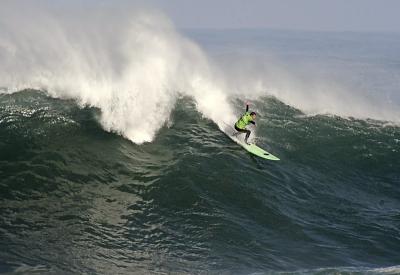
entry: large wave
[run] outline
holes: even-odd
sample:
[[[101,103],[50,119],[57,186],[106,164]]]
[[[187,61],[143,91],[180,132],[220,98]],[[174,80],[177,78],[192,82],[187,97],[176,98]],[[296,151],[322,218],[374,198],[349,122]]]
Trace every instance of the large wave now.
[[[82,105],[94,106],[100,109],[100,123],[105,130],[118,133],[136,143],[151,142],[158,130],[169,121],[171,112],[180,96],[190,96],[195,102],[198,110],[206,117],[213,120],[221,129],[233,123],[239,111],[235,111],[230,101],[231,97],[255,99],[267,95],[272,95],[284,102],[309,114],[328,113],[343,116],[399,121],[400,113],[397,103],[393,103],[389,95],[376,96],[380,91],[366,92],[362,83],[348,85],[343,79],[332,77],[332,71],[325,69],[329,65],[315,66],[312,62],[296,63],[291,60],[283,61],[267,52],[260,52],[245,48],[221,55],[227,57],[222,63],[220,57],[210,60],[198,45],[178,32],[169,18],[156,10],[121,2],[117,5],[108,4],[104,2],[79,4],[75,2],[64,3],[48,1],[40,1],[35,3],[17,1],[3,1],[0,13],[0,91],[12,92],[30,88],[44,90],[51,96],[61,98],[72,98]],[[351,75],[353,67],[343,74]],[[376,85],[367,85],[370,90]],[[358,68],[360,72],[366,68]]]
[[[65,4],[63,13],[58,12],[57,7],[44,0],[39,8],[24,2],[24,13],[17,12],[18,1],[9,1],[1,9],[0,48],[0,87],[9,92],[30,88],[45,90],[54,97],[75,99],[79,104],[97,107],[101,110],[100,120],[104,129],[118,133],[137,143],[151,141],[158,129],[166,123],[177,99],[181,96],[190,96],[195,100],[198,110],[205,116],[217,122],[222,127],[224,121],[230,123],[234,118],[233,113],[223,89],[223,84],[213,77],[213,70],[204,54],[195,44],[178,33],[168,18],[158,12],[127,6],[113,7],[100,5],[96,8],[79,12],[77,6]],[[71,13],[65,11],[73,9]]]

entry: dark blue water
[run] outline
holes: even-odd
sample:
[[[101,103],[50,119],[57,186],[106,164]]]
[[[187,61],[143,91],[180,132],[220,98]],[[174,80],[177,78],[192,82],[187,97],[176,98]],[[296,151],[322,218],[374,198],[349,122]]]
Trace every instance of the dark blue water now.
[[[154,142],[138,146],[119,136],[102,130],[96,119],[98,110],[91,108],[80,109],[74,102],[52,99],[35,90],[0,96],[1,247],[0,251],[1,271],[38,270],[42,273],[206,273],[249,274],[255,272],[314,270],[320,268],[333,268],[331,272],[339,272],[341,267],[350,267],[361,273],[366,268],[392,267],[398,264],[399,254],[400,193],[398,188],[400,181],[399,169],[400,129],[377,121],[351,120],[328,116],[305,117],[298,111],[272,98],[265,98],[255,102],[260,115],[258,144],[269,149],[281,158],[281,162],[269,162],[253,157],[219,131],[216,125],[198,114],[190,100],[181,100],[173,114],[174,125],[161,130]]]

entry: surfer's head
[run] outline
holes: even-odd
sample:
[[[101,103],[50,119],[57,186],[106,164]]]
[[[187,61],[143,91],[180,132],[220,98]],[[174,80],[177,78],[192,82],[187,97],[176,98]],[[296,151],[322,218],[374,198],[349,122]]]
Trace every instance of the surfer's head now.
[[[255,117],[256,119],[256,113],[255,112],[251,112],[250,115],[254,121]]]

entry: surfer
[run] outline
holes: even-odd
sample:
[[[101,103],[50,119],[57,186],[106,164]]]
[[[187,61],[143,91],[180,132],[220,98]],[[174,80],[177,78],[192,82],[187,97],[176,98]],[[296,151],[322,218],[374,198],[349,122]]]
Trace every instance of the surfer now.
[[[246,104],[246,111],[236,123],[234,128],[239,132],[236,134],[242,133],[246,133],[245,139],[245,143],[249,145],[251,143],[248,143],[248,139],[251,133],[252,132],[245,127],[250,123],[254,124],[253,125],[257,124],[255,123],[256,113],[254,112],[249,112],[249,106],[250,105]]]

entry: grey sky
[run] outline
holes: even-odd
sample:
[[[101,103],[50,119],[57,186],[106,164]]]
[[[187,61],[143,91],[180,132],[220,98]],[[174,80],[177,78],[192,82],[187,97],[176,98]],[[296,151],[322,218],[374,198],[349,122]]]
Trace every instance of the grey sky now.
[[[389,31],[400,32],[400,0],[148,0],[147,3],[160,9],[170,16],[177,26],[181,28],[262,28],[285,29],[325,30],[346,31]]]

